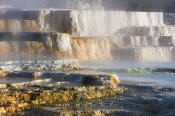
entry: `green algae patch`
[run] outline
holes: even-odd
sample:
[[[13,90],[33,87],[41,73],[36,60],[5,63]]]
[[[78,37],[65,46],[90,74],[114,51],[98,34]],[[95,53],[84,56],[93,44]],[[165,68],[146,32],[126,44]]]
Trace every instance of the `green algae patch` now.
[[[116,95],[121,94],[125,91],[126,91],[126,89],[117,87],[118,86],[100,86],[74,87],[70,88],[68,87],[54,88],[44,87],[32,88],[28,87],[28,89],[21,88],[11,88],[9,87],[11,86],[7,87],[5,92],[1,92],[0,95],[0,114],[12,114],[17,112],[21,112],[25,110],[29,109],[33,107],[38,107],[48,105],[52,105],[63,104],[69,103],[73,101],[83,101],[96,99],[100,98],[116,96]]]
[[[130,68],[128,69],[101,69],[100,71],[106,72],[110,72],[110,73],[114,72],[121,73],[144,73],[151,72],[149,73],[162,72],[175,73],[175,69],[167,68]]]

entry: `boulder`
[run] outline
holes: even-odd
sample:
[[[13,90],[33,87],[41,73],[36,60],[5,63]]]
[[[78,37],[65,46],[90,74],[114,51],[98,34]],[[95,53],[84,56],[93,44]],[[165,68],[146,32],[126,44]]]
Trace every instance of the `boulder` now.
[[[118,85],[120,82],[118,77],[116,76],[118,75],[106,75],[102,76],[94,75],[86,75],[88,76],[84,76],[82,80],[82,83],[85,85],[101,85],[99,86],[104,85]]]

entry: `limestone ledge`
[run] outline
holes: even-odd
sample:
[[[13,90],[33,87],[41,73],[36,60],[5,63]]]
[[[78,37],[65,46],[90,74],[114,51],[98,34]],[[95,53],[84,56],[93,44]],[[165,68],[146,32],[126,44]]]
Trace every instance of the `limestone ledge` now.
[[[66,65],[64,64],[60,65],[60,64],[44,65],[40,64],[38,65],[25,65],[21,67],[23,70],[28,71],[50,71],[65,70],[78,70],[82,69],[80,65],[78,64],[70,64]]]
[[[117,31],[118,29],[126,27],[137,26],[164,26],[163,13],[161,12],[135,12],[121,11],[91,10],[70,10],[48,9],[43,9],[39,11],[35,10],[31,11],[23,10],[18,11],[12,10],[0,13],[0,31],[53,31],[62,32],[71,34],[77,36],[85,37],[86,36],[109,36]],[[115,23],[117,22],[122,22],[120,23]],[[10,27],[8,26],[6,25],[10,25]]]
[[[54,62],[54,60],[47,61],[41,60],[43,61],[14,61],[0,62],[0,77],[12,76],[10,75],[14,72],[27,71],[49,71],[66,70],[77,70],[82,69],[78,63],[78,60],[74,59],[64,59],[60,60],[56,60]],[[36,72],[34,72],[31,74],[34,78],[39,76],[40,74]]]
[[[99,38],[101,37],[85,37],[83,38],[69,35],[69,34],[52,31],[46,31],[42,32],[0,32],[0,55],[2,56],[0,59],[15,59],[13,58],[20,59],[24,58],[26,59],[30,59],[38,57],[47,57],[45,56],[57,58],[63,57],[66,58],[75,58],[83,61],[87,61],[91,60],[95,61],[100,60],[111,60],[112,58],[110,48],[110,42],[107,37]]]
[[[23,79],[27,78],[31,78],[31,81],[27,81],[16,83],[4,83],[0,84],[0,115],[13,115],[16,113],[20,113],[27,110],[31,108],[37,107],[39,108],[43,106],[52,105],[56,106],[59,105],[69,105],[69,103],[74,102],[84,101],[96,99],[100,98],[116,96],[116,95],[121,94],[125,91],[127,91],[127,89],[122,87],[117,87],[117,86],[120,82],[117,76],[118,75],[101,74],[103,73],[98,72],[94,72],[82,70],[77,71],[73,70],[74,71],[58,72],[35,72],[23,71],[19,71],[11,72],[10,77],[8,78],[15,79],[15,77],[22,77]],[[71,86],[69,85],[74,84]]]
[[[76,63],[80,62],[76,59],[70,58],[60,58],[56,60],[20,60],[6,61],[0,61],[0,64],[3,65],[14,65],[29,64],[67,64],[72,63]]]
[[[3,89],[7,87],[11,87],[16,88],[20,87],[22,88],[24,87],[33,85],[36,86],[36,85],[39,86],[47,85],[51,87],[64,86],[68,85],[69,86],[83,86],[81,85],[90,86],[88,85],[92,86],[117,85],[121,82],[120,81],[117,75],[112,75],[108,74],[104,75],[92,74],[80,74],[73,71],[73,72],[66,73],[58,72],[53,73],[49,72],[17,72],[11,73],[10,78],[11,78],[15,79],[16,77],[18,78],[20,77],[24,79],[26,78],[31,80],[32,81],[27,81],[16,83],[8,83],[0,84],[0,88]],[[81,71],[83,71],[82,69]]]

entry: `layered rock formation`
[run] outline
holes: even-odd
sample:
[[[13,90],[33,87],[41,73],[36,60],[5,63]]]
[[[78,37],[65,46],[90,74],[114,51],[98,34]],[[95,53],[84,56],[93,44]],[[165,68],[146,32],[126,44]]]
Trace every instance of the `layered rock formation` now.
[[[116,57],[114,58],[120,61],[142,62],[167,62],[174,61],[174,54],[175,50],[174,47],[139,47],[141,48],[134,47],[136,48],[123,48],[115,49],[113,54],[117,54],[113,56]]]
[[[78,67],[77,60],[71,59],[62,59],[58,60],[51,61],[53,60],[22,61],[17,60],[19,61],[0,62],[1,71],[0,72],[0,76],[4,76],[0,80],[0,115],[10,115],[21,114],[27,111],[32,110],[36,107],[39,108],[39,112],[43,107],[48,106],[66,106],[74,102],[85,102],[91,100],[115,96],[124,92],[128,90],[124,88],[116,86],[120,83],[118,76],[116,75],[111,75],[107,73],[99,72],[90,70],[86,70]]]
[[[163,15],[163,13],[159,12],[138,12],[116,11],[109,11],[87,10],[57,10],[43,9],[39,11],[35,10],[36,11],[28,11],[28,12],[24,10],[20,11],[5,11],[0,13],[0,17],[3,23],[4,19],[6,20],[13,19],[12,21],[9,21],[9,24],[13,22],[15,24],[21,24],[22,28],[23,26],[27,28],[27,22],[33,24],[34,28],[37,23],[38,28],[43,31],[55,31],[67,33],[72,34],[76,36],[109,36],[115,32],[120,28],[131,26],[164,26]],[[16,21],[15,19],[21,19],[25,21],[26,21],[26,23],[22,21]],[[13,17],[10,15],[14,15]],[[32,17],[27,17],[30,16]]]
[[[123,60],[139,62],[167,62],[174,61],[174,40],[174,27],[172,26],[144,27],[140,26],[142,27],[137,26],[139,27],[128,27],[120,29],[113,38],[112,40],[113,46],[113,53],[115,58],[119,60]]]
[[[0,13],[0,31],[2,32],[0,38],[1,42],[0,43],[2,47],[0,53],[3,57],[11,55],[11,56],[15,56],[14,54],[20,54],[16,55],[22,57],[27,55],[28,57],[33,56],[41,56],[64,57],[77,58],[84,61],[93,60],[109,60],[113,59],[116,60],[121,59],[139,62],[149,62],[156,61],[157,57],[160,56],[159,61],[163,62],[170,61],[174,61],[174,34],[175,30],[174,26],[170,26],[165,24],[172,24],[170,19],[167,17],[173,17],[173,14],[169,14],[160,12],[139,12],[117,11],[89,10],[68,10],[46,9],[42,9],[40,10],[2,10]],[[151,50],[151,52],[147,51]]]
[[[105,60],[110,59],[112,58],[110,52],[110,42],[109,40],[104,38],[105,39],[93,38],[94,39],[88,38],[73,38],[68,35],[68,34],[53,32],[29,32],[13,33],[7,32],[9,33],[1,33],[0,36],[1,36],[0,41],[1,39],[0,45],[1,51],[0,49],[1,59],[5,59],[7,58],[12,59],[12,58],[16,59],[23,58],[27,58],[27,59],[40,57],[41,58],[45,56],[52,58],[53,57],[58,57],[56,58],[63,57],[76,58],[84,61],[91,60]]]

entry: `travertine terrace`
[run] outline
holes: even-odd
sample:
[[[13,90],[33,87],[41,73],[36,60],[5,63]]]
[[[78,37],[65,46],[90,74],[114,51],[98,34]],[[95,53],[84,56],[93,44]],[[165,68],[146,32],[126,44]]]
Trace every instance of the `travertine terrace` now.
[[[96,100],[113,97],[119,95],[127,93],[129,89],[125,86],[120,86],[120,81],[117,75],[115,74],[106,73],[84,68],[78,62],[85,61],[130,61],[139,63],[142,62],[171,62],[175,60],[174,56],[175,50],[175,36],[174,38],[175,29],[170,19],[174,15],[161,12],[143,12],[123,11],[101,10],[68,10],[50,9],[28,10],[6,9],[0,9],[0,15],[0,80],[3,80],[0,83],[0,115],[32,115],[33,112],[37,112],[40,114],[47,112],[53,113],[55,108],[59,108],[62,110],[56,110],[56,114],[61,115],[88,115],[96,116],[117,114],[130,112],[121,109],[117,111],[109,109],[93,109],[89,110],[85,108]],[[161,70],[138,69],[133,70],[127,70],[127,72],[156,72]],[[138,112],[131,111],[132,114],[145,112],[149,114],[155,111],[141,110],[137,108]],[[152,88],[143,88],[151,91],[151,95],[156,93]],[[165,70],[168,72],[174,73],[174,70]],[[138,91],[143,93],[142,88]],[[146,103],[140,100],[141,102]]]
[[[154,62],[159,55],[160,60],[156,62],[165,62],[174,61],[173,57],[174,51],[174,39],[173,34],[175,31],[175,26],[166,24],[173,24],[173,22],[167,18],[170,18],[174,16],[171,14],[159,12],[142,12],[120,11],[92,10],[64,10],[52,9],[30,10],[13,10],[5,9],[0,12],[0,39],[1,49],[0,54],[4,57],[9,55],[9,53],[14,54],[19,54],[19,56],[23,57],[27,55],[30,57],[36,56],[36,54],[42,55],[44,56],[51,55],[54,57],[64,57],[75,58],[79,59],[83,61],[96,60],[119,60],[123,59],[132,61],[147,62]],[[126,58],[125,55],[132,50],[131,58]],[[148,49],[152,49],[152,52],[146,52],[150,50]],[[162,56],[159,54],[165,54]]]

